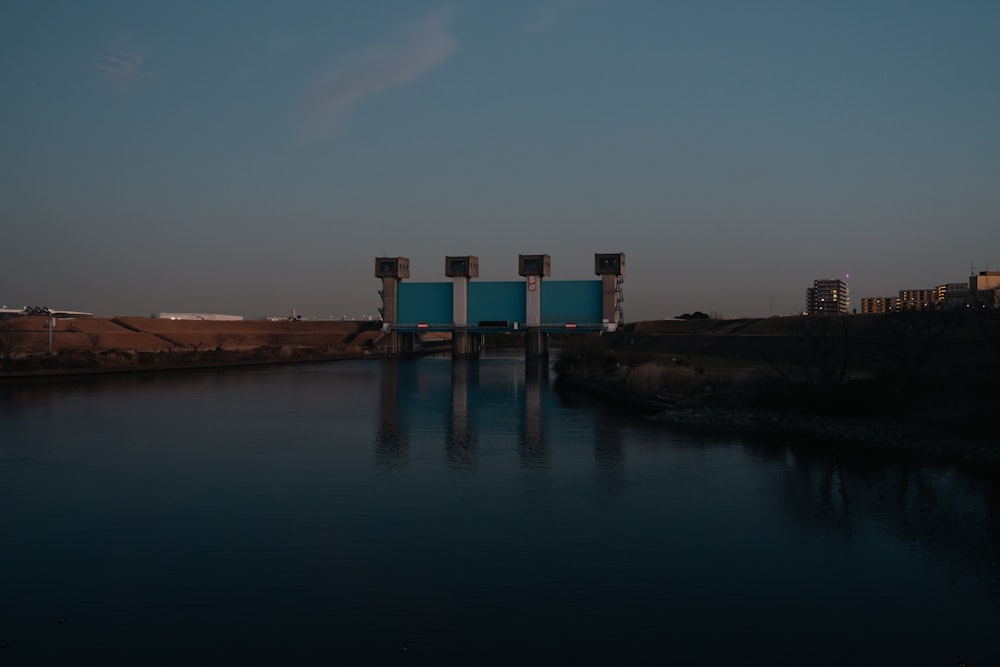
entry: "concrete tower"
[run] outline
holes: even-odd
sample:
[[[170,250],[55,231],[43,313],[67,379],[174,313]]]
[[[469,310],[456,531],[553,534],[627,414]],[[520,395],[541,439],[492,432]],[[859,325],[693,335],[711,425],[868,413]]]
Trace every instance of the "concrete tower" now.
[[[474,256],[447,256],[445,262],[445,275],[453,279],[453,320],[452,349],[453,357],[463,357],[478,356],[479,350],[479,337],[467,331],[468,323],[468,280],[479,276],[478,257]]]
[[[389,338],[387,345],[388,351],[393,354],[405,353],[412,351],[412,337],[403,335],[395,331],[390,331],[391,326],[397,323],[398,311],[398,288],[400,281],[409,277],[409,265],[408,258],[402,257],[376,257],[375,262],[375,277],[382,279],[382,288],[379,293],[382,299],[382,306],[379,310],[383,323]]]
[[[623,307],[623,278],[625,271],[625,253],[597,253],[595,257],[595,274],[602,276],[602,320],[609,324],[608,329],[613,330],[624,324]]]
[[[541,324],[541,301],[542,279],[551,275],[550,256],[545,254],[536,255],[519,255],[519,275],[526,277],[525,346],[526,358],[538,358],[548,356],[548,341],[543,332],[536,330]]]

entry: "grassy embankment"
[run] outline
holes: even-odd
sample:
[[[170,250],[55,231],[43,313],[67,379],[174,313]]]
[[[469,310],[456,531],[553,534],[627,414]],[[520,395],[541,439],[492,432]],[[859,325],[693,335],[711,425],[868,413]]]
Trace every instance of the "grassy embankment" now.
[[[53,374],[166,369],[351,358],[364,356],[381,334],[378,322],[308,321],[205,321],[131,317],[111,318],[88,318],[57,320],[50,336],[48,318],[43,316],[23,316],[0,321],[0,377]]]

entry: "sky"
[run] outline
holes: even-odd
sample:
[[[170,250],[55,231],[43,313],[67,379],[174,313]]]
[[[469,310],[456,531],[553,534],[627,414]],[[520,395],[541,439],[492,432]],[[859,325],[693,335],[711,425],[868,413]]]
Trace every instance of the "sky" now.
[[[374,315],[380,304],[374,257],[408,256],[413,281],[444,281],[445,255],[478,255],[481,280],[516,280],[518,254],[550,254],[553,280],[593,279],[593,253],[626,253],[625,319],[633,322],[700,310],[727,318],[800,313],[813,280],[848,275],[853,307],[865,298],[966,280],[972,270],[1000,269],[1000,3],[995,0],[681,1],[658,0],[272,1],[5,0],[0,7],[0,302],[9,307],[41,305],[111,316],[176,312],[235,313],[249,318],[290,313],[319,318]]]

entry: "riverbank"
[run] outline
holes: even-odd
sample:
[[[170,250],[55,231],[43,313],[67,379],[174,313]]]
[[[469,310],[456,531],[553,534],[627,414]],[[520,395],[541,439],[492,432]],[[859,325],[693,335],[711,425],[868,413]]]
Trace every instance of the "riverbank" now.
[[[930,425],[909,421],[838,418],[796,414],[789,411],[722,407],[705,402],[649,399],[632,394],[595,377],[590,378],[561,374],[557,381],[572,388],[643,413],[648,420],[686,429],[718,433],[775,437],[783,441],[796,440],[829,448],[859,448],[939,460],[1000,473],[1000,446],[995,439],[985,438],[980,434],[963,434],[940,424]]]
[[[179,320],[134,317],[49,319],[45,316],[21,316],[0,321],[0,380],[17,380],[34,377],[163,371],[329,361],[383,356],[379,343],[383,336],[381,322],[316,320],[245,321]],[[429,333],[421,338],[420,353],[438,352],[450,348],[450,335]]]
[[[683,428],[760,434],[836,447],[858,447],[939,459],[1000,471],[1000,450],[994,413],[999,397],[996,379],[1000,373],[1000,340],[997,315],[906,314],[896,317],[867,317],[837,319],[779,318],[764,320],[635,323],[619,334],[567,344],[555,366],[561,382],[645,412],[650,419]]]
[[[0,371],[0,381],[9,380],[20,380],[36,378],[52,378],[93,375],[106,375],[155,372],[170,372],[294,364],[329,362],[365,358],[376,356],[360,353],[344,353],[331,355],[315,356],[287,357],[277,356],[272,358],[242,359],[230,361],[214,361],[206,359],[194,359],[186,362],[140,363],[108,365],[98,365],[78,368],[62,367],[15,371]]]

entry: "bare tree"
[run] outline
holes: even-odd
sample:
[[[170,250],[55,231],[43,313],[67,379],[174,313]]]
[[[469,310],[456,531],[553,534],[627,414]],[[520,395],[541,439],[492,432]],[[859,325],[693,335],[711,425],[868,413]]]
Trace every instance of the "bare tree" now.
[[[89,344],[90,350],[92,354],[96,354],[100,342],[100,338],[99,334],[90,332],[86,334],[86,338]]]
[[[893,314],[885,320],[888,327],[888,338],[895,348],[891,354],[900,370],[908,376],[915,375],[929,360],[942,352],[953,324],[954,314],[935,310],[905,311]]]
[[[11,360],[24,351],[24,332],[20,330],[12,319],[0,321],[0,356],[5,366],[9,365]]]
[[[851,340],[849,321],[849,315],[838,316],[815,316],[804,319],[802,336],[808,351],[803,360],[803,374],[807,381],[813,379],[814,373],[818,373],[819,382],[826,385],[841,384],[846,380],[849,368]]]

